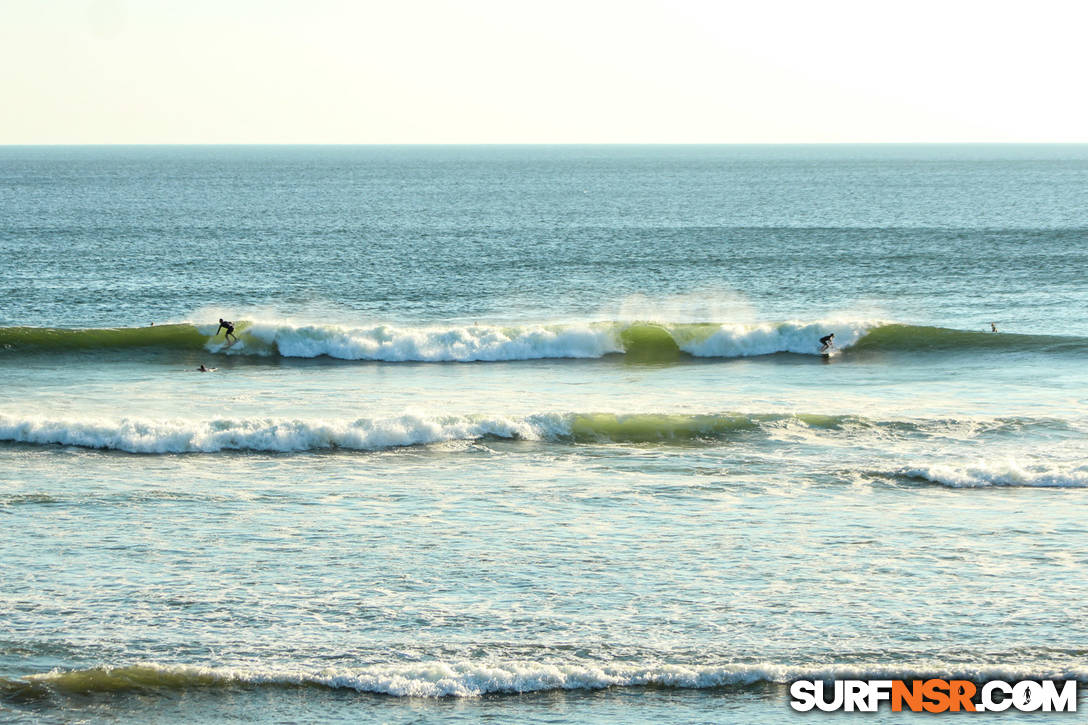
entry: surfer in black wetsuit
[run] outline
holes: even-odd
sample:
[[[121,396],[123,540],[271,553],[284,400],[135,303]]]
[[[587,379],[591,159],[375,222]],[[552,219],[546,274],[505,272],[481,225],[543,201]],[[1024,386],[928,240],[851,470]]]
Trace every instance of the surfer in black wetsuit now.
[[[234,334],[234,326],[232,322],[219,318],[219,326],[215,336],[218,336],[220,330],[226,329],[225,338],[229,344],[238,340]]]
[[[820,353],[824,353],[833,347],[834,333],[831,333],[819,339],[822,346],[819,351]]]
[[[997,331],[996,324],[993,322],[991,322],[991,331],[996,333]]]

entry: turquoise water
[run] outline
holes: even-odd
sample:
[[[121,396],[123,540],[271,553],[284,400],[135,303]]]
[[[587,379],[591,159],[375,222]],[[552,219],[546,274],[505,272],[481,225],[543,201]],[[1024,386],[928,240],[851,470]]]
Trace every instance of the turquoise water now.
[[[1088,493],[1088,146],[881,146],[875,147],[0,147],[0,542],[0,717],[18,721],[392,721],[774,722],[792,720],[785,687],[793,677],[904,674],[1088,678],[1086,500]],[[214,336],[219,316],[237,322],[237,344]],[[834,331],[837,353],[820,357],[817,339]]]

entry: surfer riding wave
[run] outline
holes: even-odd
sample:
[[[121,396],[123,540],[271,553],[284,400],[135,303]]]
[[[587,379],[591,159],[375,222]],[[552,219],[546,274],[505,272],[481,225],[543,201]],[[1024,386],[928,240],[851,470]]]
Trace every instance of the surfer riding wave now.
[[[221,318],[219,320],[219,327],[214,335],[217,337],[220,331],[226,329],[225,338],[228,344],[232,344],[237,341],[237,337],[234,334],[234,324]]]

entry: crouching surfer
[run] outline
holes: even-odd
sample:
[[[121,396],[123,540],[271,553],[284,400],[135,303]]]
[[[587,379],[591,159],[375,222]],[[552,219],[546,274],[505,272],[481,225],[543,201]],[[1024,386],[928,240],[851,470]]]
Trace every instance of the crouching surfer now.
[[[225,339],[229,345],[237,341],[237,338],[234,334],[234,324],[221,318],[219,320],[219,326],[215,335],[217,337],[220,331],[225,329]]]
[[[818,353],[828,353],[834,346],[834,333],[831,333],[819,339],[821,346]]]

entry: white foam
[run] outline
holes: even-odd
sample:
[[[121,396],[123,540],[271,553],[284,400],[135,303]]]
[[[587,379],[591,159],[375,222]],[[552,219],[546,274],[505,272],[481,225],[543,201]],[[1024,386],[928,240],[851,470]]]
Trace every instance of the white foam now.
[[[296,326],[285,324],[256,323],[245,330],[246,334],[256,338],[285,356],[310,358],[324,355],[347,360],[454,362],[520,360],[552,358],[597,358],[623,349],[615,330],[610,326],[584,324],[555,326],[497,327],[493,326],[427,327],[412,328],[383,325],[366,328],[355,328],[321,325]]]
[[[525,418],[503,417],[430,417],[411,415],[382,419],[327,422],[269,418],[241,419],[218,418],[206,421],[118,419],[80,420],[54,420],[37,417],[17,418],[0,414],[0,440],[25,443],[70,445],[139,453],[169,453],[214,452],[226,450],[293,451],[338,448],[357,450],[373,450],[458,440],[472,440],[487,436],[531,440],[570,433],[570,416],[538,415]]]
[[[152,419],[100,416],[71,419],[0,412],[0,441],[46,445],[63,445],[141,453],[211,453],[230,450],[282,452],[333,449],[369,451],[398,447],[443,443],[468,444],[482,438],[563,441],[578,440],[651,441],[706,434],[709,438],[755,427],[773,440],[826,440],[829,432],[864,430],[890,423],[860,418],[809,416],[789,414],[710,413],[699,415],[583,413],[543,413],[521,416],[497,415],[434,415],[411,413],[381,418],[308,419],[271,417],[191,419]],[[951,486],[1017,485],[1032,486],[1088,486],[1088,466],[1056,463],[1019,464],[1011,460],[1001,463],[966,466],[944,465],[898,469],[893,475],[921,478]],[[933,426],[910,425],[906,430],[932,433]],[[938,434],[946,428],[943,420],[934,423]]]
[[[326,356],[340,359],[397,362],[460,362],[576,358],[597,358],[624,351],[621,333],[634,322],[587,322],[509,326],[486,325],[413,327],[388,325],[361,327],[321,324],[307,324],[286,320],[261,320],[243,328],[239,342],[227,348],[222,338],[209,340],[206,350],[234,355],[267,354],[307,358]],[[658,323],[674,337],[681,349],[698,357],[739,357],[787,352],[816,355],[819,338],[833,331],[838,348],[848,347],[881,322],[867,321],[828,320],[812,322],[721,324],[717,329],[673,323]],[[210,335],[215,329],[207,325],[197,328]]]
[[[854,344],[870,330],[883,323],[875,321],[829,321],[812,323],[796,322],[747,324],[743,325],[721,324],[720,329],[703,339],[687,341],[682,341],[682,331],[676,334],[681,349],[697,357],[745,357],[787,352],[801,354],[818,354],[820,338],[830,333],[835,334],[835,348],[847,348]]]
[[[1027,666],[952,665],[927,661],[904,666],[851,664],[816,666],[788,666],[770,663],[752,664],[696,665],[652,663],[626,665],[516,661],[486,663],[467,661],[379,664],[355,668],[308,669],[303,667],[209,667],[139,663],[126,667],[94,670],[114,682],[129,680],[153,686],[157,678],[165,687],[211,682],[299,686],[312,685],[405,697],[476,697],[493,693],[522,693],[557,690],[593,690],[614,687],[658,686],[697,689],[748,685],[760,682],[785,684],[795,679],[908,679],[916,677],[939,676],[977,681],[995,679],[1011,681],[1034,678],[1057,679],[1085,679],[1085,672],[1066,668]],[[72,673],[57,671],[25,677],[29,681],[62,683]],[[90,686],[88,678],[79,679],[81,690]]]
[[[966,488],[1001,486],[1040,487],[1062,487],[1079,488],[1088,487],[1088,465],[1048,463],[1020,463],[1012,458],[993,462],[979,462],[972,464],[937,464],[932,466],[900,469],[898,475],[923,479],[949,487]]]

